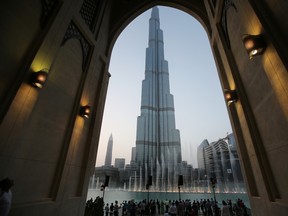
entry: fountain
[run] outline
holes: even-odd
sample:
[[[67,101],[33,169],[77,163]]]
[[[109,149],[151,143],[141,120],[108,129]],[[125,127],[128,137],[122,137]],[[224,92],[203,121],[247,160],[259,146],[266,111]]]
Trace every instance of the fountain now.
[[[240,192],[239,181],[236,173],[234,172],[233,171],[236,165],[236,160],[234,155],[232,151],[231,150],[231,146],[233,145],[229,145],[228,149],[229,151],[230,160],[231,164],[231,168],[233,177],[234,187],[232,190],[232,191],[239,192]]]
[[[207,193],[211,192],[210,178],[212,177],[217,180],[217,184],[215,188],[215,193],[224,192],[240,192],[242,187],[240,187],[241,179],[239,181],[239,173],[235,173],[235,170],[240,170],[236,167],[239,166],[238,159],[234,156],[235,152],[228,145],[225,139],[220,139],[215,145],[211,144],[209,152],[210,160],[210,164],[207,169],[206,178],[203,173],[196,178],[194,176],[193,168],[184,163],[177,163],[177,157],[176,150],[172,148],[167,148],[162,151],[155,160],[150,159],[141,165],[139,165],[137,170],[135,169],[131,172],[132,174],[124,185],[124,190],[128,190],[132,192],[144,192],[147,190],[146,186],[148,182],[149,176],[152,176],[152,185],[148,186],[151,192],[178,192],[178,176],[183,175],[183,185],[180,189],[186,192],[198,193],[202,192]]]
[[[99,189],[100,188],[99,183],[99,177],[97,177],[96,180],[96,185],[95,189]]]
[[[140,166],[140,172],[139,185],[138,189],[140,192],[143,186],[143,182],[142,173],[142,166]]]
[[[132,188],[131,187],[131,182],[132,176],[129,177],[128,189],[130,192]]]
[[[137,191],[137,174],[135,170],[134,175],[134,191]]]

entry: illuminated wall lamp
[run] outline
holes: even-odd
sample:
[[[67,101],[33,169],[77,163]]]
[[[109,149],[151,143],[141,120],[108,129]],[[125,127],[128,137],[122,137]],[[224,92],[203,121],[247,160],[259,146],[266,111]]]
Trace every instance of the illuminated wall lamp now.
[[[90,112],[91,111],[91,107],[87,105],[85,106],[81,106],[80,111],[80,116],[87,118],[89,118]]]
[[[236,90],[230,90],[226,89],[224,90],[225,98],[225,99],[228,105],[232,104],[233,103],[237,102],[238,98]]]
[[[264,39],[262,35],[244,35],[242,39],[243,43],[248,54],[250,59],[251,59],[255,56],[263,54],[263,53],[266,48],[266,44]]]
[[[42,88],[45,83],[47,79],[48,74],[48,70],[44,69],[37,72],[33,72],[31,75],[31,77],[30,81],[31,85],[32,85],[38,88]]]

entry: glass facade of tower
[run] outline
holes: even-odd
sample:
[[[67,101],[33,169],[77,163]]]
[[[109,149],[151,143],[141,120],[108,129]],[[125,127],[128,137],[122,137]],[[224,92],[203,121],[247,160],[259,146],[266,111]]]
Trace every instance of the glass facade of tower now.
[[[142,83],[141,110],[141,114],[137,120],[136,149],[136,162],[139,167],[139,189],[143,188],[147,182],[148,176],[152,176],[153,182],[153,187],[157,190],[168,190],[176,186],[178,176],[176,170],[182,160],[181,154],[180,133],[176,128],[175,121],[174,101],[173,96],[170,92],[168,63],[164,58],[164,49],[163,32],[160,28],[159,11],[157,7],[152,8],[151,17],[149,21],[149,42],[146,51],[146,55],[145,78]]]

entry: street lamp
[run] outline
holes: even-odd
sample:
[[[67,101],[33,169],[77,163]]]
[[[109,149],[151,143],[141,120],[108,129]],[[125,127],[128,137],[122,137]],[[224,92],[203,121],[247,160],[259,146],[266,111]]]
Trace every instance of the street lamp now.
[[[149,189],[152,184],[152,178],[151,174],[148,178],[148,181],[146,185],[146,189],[148,190],[148,201],[147,199],[149,205]]]
[[[149,204],[149,184],[146,184],[146,189],[148,192],[147,201]]]
[[[105,188],[106,187],[103,183],[101,186],[101,191],[103,191],[103,199],[104,201]]]
[[[183,175],[179,175],[178,178],[178,184],[179,198],[179,202],[181,200],[180,191],[180,186],[183,186]]]
[[[217,183],[215,178],[212,178],[211,176],[210,181],[212,188],[214,196],[214,200],[216,204],[215,188],[215,184]]]
[[[109,178],[111,177],[107,175],[105,176],[105,180],[104,184],[101,185],[101,191],[103,191],[103,202],[104,200],[105,189],[109,184]]]

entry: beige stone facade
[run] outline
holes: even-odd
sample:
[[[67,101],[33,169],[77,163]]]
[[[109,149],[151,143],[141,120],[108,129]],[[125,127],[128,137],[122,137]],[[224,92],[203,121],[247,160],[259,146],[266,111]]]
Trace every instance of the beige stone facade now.
[[[0,45],[0,179],[8,176],[14,179],[12,215],[34,216],[69,215],[83,215],[86,199],[89,177],[93,173],[106,94],[110,75],[108,71],[109,62],[114,43],[121,32],[134,18],[144,11],[156,5],[170,6],[191,14],[202,24],[208,34],[218,71],[224,94],[224,89],[236,89],[239,100],[227,107],[233,129],[239,148],[239,153],[254,216],[276,215],[281,216],[288,215],[288,168],[286,159],[288,154],[288,54],[287,50],[288,38],[288,2],[284,0],[267,0],[263,1],[253,0],[161,0],[157,1],[149,0],[35,0],[25,1],[0,1]],[[267,46],[263,54],[249,59],[241,39],[245,34],[262,35]],[[30,85],[31,73],[48,68],[48,77],[43,89],[38,89]],[[80,106],[88,105],[92,108],[89,118],[84,118],[79,115]]]

